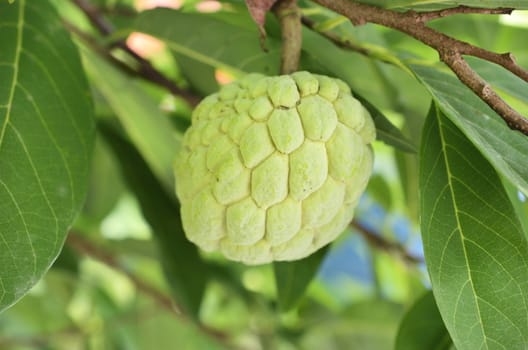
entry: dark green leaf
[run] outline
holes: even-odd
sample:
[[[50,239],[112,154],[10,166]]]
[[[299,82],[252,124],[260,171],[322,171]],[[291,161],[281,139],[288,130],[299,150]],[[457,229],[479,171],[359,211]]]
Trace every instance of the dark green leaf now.
[[[218,91],[219,85],[215,78],[215,68],[201,62],[192,59],[187,56],[179,54],[176,54],[176,58],[182,72],[182,74],[189,83],[192,90],[203,96],[206,96]]]
[[[411,308],[406,314],[401,322],[396,341],[395,350],[421,350],[425,349],[436,350],[448,350],[452,347],[452,342],[440,314],[432,292],[428,292],[418,300],[417,300]]]
[[[396,152],[395,155],[396,164],[398,169],[399,179],[403,192],[405,204],[405,208],[410,218],[417,222],[419,218],[419,207],[418,174],[419,162],[418,158],[415,154],[411,154],[400,152]]]
[[[387,182],[386,178],[378,174],[375,174],[370,177],[368,184],[367,191],[370,196],[378,203],[382,205],[386,210],[391,210],[393,203],[393,199],[391,193],[391,188]]]
[[[497,173],[479,151],[437,106],[433,106],[424,128],[421,156],[420,180],[421,202],[421,225],[426,261],[438,307],[455,345],[459,350],[484,348],[521,349],[528,343],[528,245],[523,236],[521,225]]]
[[[304,295],[307,288],[317,272],[320,265],[326,253],[328,248],[326,247],[305,258],[297,261],[287,262],[275,262],[273,263],[277,293],[277,298],[279,307],[282,311],[286,311],[295,307]]]
[[[208,271],[206,266],[199,256],[196,247],[185,238],[181,221],[179,206],[173,196],[167,194],[136,149],[109,125],[101,124],[100,129],[107,142],[118,158],[124,180],[138,199],[144,216],[151,227],[159,245],[162,266],[166,277],[177,302],[193,315],[197,316],[208,275]]]
[[[52,268],[56,270],[61,270],[65,272],[69,273],[76,276],[79,272],[79,264],[80,258],[76,251],[75,251],[66,244],[57,258],[53,263]]]
[[[89,181],[89,188],[86,200],[81,215],[83,220],[87,221],[88,224],[93,224],[96,228],[101,222],[111,211],[114,208],[123,192],[123,186],[118,169],[116,164],[116,160],[104,142],[98,137],[96,140],[91,166],[91,171]]]
[[[89,97],[89,90],[83,74],[77,50],[63,28],[59,17],[46,0],[36,1],[20,0],[11,5],[4,1],[0,3],[0,238],[0,311],[11,305],[25,294],[43,275],[60,252],[68,230],[79,211],[85,195],[94,133],[93,110]]]
[[[376,137],[387,144],[407,153],[416,153],[416,148],[403,134],[400,130],[389,121],[381,111],[364,98],[356,94],[354,96],[360,101],[370,113],[374,121],[376,128]]]
[[[410,65],[414,72],[430,91],[434,99],[442,111],[466,136],[482,153],[486,157],[496,170],[521,189],[524,193],[528,195],[528,138],[520,132],[512,131],[498,115],[454,77],[434,68],[418,65]]]

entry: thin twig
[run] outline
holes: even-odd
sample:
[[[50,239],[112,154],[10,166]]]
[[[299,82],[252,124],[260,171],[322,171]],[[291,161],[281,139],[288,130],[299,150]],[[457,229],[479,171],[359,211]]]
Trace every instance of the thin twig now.
[[[105,264],[110,267],[125,274],[139,291],[148,296],[158,304],[162,309],[170,311],[182,321],[195,325],[207,334],[220,341],[224,342],[229,337],[220,331],[212,329],[202,324],[196,323],[191,320],[188,315],[184,313],[182,307],[177,304],[168,296],[147,283],[127,269],[120,263],[116,257],[104,248],[97,245],[85,238],[80,234],[71,231],[68,236],[67,243],[70,247],[80,254],[87,256]]]
[[[297,0],[279,0],[273,7],[273,11],[280,21],[282,41],[281,62],[281,74],[290,74],[298,70],[301,53],[302,41],[302,35],[301,16],[300,11],[297,5]]]
[[[134,76],[141,77],[140,73],[111,54],[107,47],[101,46],[90,34],[85,32],[79,28],[69,21],[63,19],[63,24],[65,28],[97,54],[108,61],[122,71],[129,75]]]
[[[409,35],[434,49],[439,53],[440,59],[446,63],[462,82],[502,117],[511,128],[528,135],[528,119],[523,116],[506,103],[500,96],[491,89],[490,85],[471,68],[463,59],[461,55],[468,55],[484,59],[502,66],[524,80],[528,82],[528,71],[517,65],[510,53],[497,54],[446,35],[426,26],[427,21],[441,16],[441,12],[435,11],[428,17],[427,13],[418,14],[414,11],[398,12],[377,7],[346,0],[313,0],[321,5],[349,18],[354,25],[361,25],[367,23],[373,23],[394,29]],[[457,7],[443,13],[450,15],[455,14]],[[499,9],[500,13],[508,13],[509,9]],[[469,11],[465,8],[458,7],[458,11]],[[493,13],[487,8],[487,12],[483,10],[479,13]],[[473,14],[478,10],[471,8]]]
[[[403,246],[398,243],[389,241],[384,238],[375,232],[370,230],[355,220],[354,219],[350,225],[370,243],[373,246],[381,250],[397,253],[405,262],[412,264],[418,264],[424,262],[423,258],[414,255],[407,251]]]
[[[383,62],[390,64],[394,64],[394,62],[383,58],[384,57],[379,57],[371,50],[367,48],[352,42],[351,41],[341,37],[335,33],[329,30],[322,30],[317,27],[317,23],[308,17],[302,15],[301,20],[302,24],[307,27],[323,36],[330,41],[335,45],[341,48],[353,51],[369,57],[375,58]]]
[[[370,50],[353,43],[348,40],[342,38],[333,32],[328,30],[323,31],[317,28],[317,22],[306,16],[302,16],[301,19],[302,24],[314,31],[315,31],[324,36],[329,40],[339,47],[349,49],[357,52],[362,54],[366,56],[370,56],[371,54]]]
[[[101,247],[96,245],[92,242],[85,238],[80,234],[70,232],[67,241],[68,245],[80,254],[88,256],[108,266],[125,274],[129,278],[139,291],[155,300],[162,308],[173,312],[179,316],[186,317],[183,313],[181,307],[174,302],[171,298],[145,282],[122,266],[115,256]]]
[[[110,48],[100,45],[96,39],[67,20],[63,20],[63,23],[66,29],[67,29],[98,55],[102,57],[121,71],[131,76],[141,78],[164,88],[174,94],[185,98],[188,103],[192,106],[196,106],[201,99],[199,96],[193,95],[185,91],[186,96],[182,96],[180,92],[181,90],[168,79],[167,78],[159,79],[161,75],[151,75],[144,71],[135,69],[119,59],[112,55]]]
[[[98,10],[95,6],[92,6],[88,0],[72,0],[75,5],[84,12],[87,17],[94,27],[98,29],[103,35],[107,35],[111,34],[114,30],[112,24],[106,20],[103,16],[101,16]]]
[[[181,97],[187,101],[192,106],[196,106],[201,98],[177,86],[174,82],[159,71],[147,60],[139,55],[128,46],[125,41],[121,40],[110,45],[109,49],[117,47],[121,49],[131,56],[138,63],[137,71],[137,75],[153,83],[165,88],[173,94]],[[93,6],[88,0],[72,0],[75,5],[85,14],[95,28],[104,36],[108,36],[113,33],[114,29],[111,23],[107,21],[97,7]]]

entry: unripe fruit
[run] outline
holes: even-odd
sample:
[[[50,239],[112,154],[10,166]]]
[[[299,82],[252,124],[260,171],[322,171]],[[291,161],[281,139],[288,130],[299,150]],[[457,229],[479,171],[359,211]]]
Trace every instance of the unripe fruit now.
[[[205,98],[197,107],[192,116],[192,125],[185,133],[182,149],[175,163],[176,188],[181,207],[183,226],[188,239],[206,251],[221,251],[227,258],[250,264],[260,264],[278,260],[293,260],[303,258],[335,239],[352,219],[359,197],[364,190],[372,170],[373,156],[370,144],[375,139],[375,128],[370,114],[351,94],[347,85],[340,80],[305,72],[268,78],[259,74],[250,74],[238,81],[222,87],[220,91]]]

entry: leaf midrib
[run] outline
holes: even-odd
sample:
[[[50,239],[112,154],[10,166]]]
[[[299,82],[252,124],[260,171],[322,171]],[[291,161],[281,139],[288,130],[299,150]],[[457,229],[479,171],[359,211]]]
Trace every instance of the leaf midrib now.
[[[17,24],[17,34],[15,54],[15,58],[13,64],[13,78],[11,84],[10,90],[10,94],[8,99],[6,111],[6,117],[4,122],[0,131],[0,149],[2,148],[4,136],[8,125],[10,121],[11,111],[12,106],[15,94],[16,87],[18,80],[20,58],[22,49],[23,35],[23,30],[25,10],[25,0],[20,0],[19,7],[18,19]]]
[[[444,128],[441,127],[442,123],[441,119],[439,118],[440,112],[436,106],[436,114],[439,125],[439,134],[441,139],[444,162],[445,164],[448,178],[449,190],[451,194],[452,202],[456,214],[455,217],[458,231],[460,232],[462,249],[463,249],[466,269],[467,269],[468,281],[474,296],[477,295],[472,277],[471,270],[469,267],[469,262],[468,255],[465,243],[464,244],[465,239],[459,217],[458,213],[460,212],[458,208],[456,197],[453,188],[453,181],[454,177],[451,170],[447,155],[446,141],[444,133]],[[481,321],[481,312],[479,302],[477,297],[474,298],[477,311],[478,320],[483,336],[483,343],[487,344],[488,337],[486,334],[483,323]],[[456,320],[453,320],[453,324],[455,324]],[[456,317],[454,313],[452,317]]]

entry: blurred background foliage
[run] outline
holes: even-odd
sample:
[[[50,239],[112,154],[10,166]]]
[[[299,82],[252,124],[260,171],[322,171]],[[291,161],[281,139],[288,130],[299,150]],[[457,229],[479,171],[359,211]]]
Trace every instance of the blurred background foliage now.
[[[91,51],[88,43],[76,36],[91,81],[100,125],[121,126],[122,134],[109,127],[97,136],[89,193],[84,209],[75,224],[63,252],[44,279],[28,295],[0,316],[0,349],[282,349],[392,349],[396,346],[402,320],[419,312],[421,306],[433,320],[435,315],[424,261],[418,221],[417,153],[402,151],[379,141],[374,144],[376,158],[373,176],[357,210],[355,223],[328,249],[303,262],[305,270],[292,270],[289,289],[277,288],[274,271],[291,268],[280,264],[250,267],[226,261],[215,255],[203,255],[170,235],[170,224],[179,213],[173,201],[171,172],[167,170],[167,161],[177,148],[179,138],[189,123],[192,106],[156,85],[125,75]],[[53,0],[63,19],[94,39],[96,46],[124,38],[132,49],[183,88],[203,97],[242,73],[232,68],[232,60],[243,56],[247,39],[260,51],[257,32],[242,1],[94,0],[90,2],[114,27],[109,37],[100,34],[72,1]],[[426,89],[397,64],[399,58],[414,55],[420,63],[436,65],[437,53],[405,35],[373,25],[355,27],[334,14],[307,2],[301,2],[307,16],[318,22],[321,30],[328,30],[372,52],[371,57],[335,48],[318,34],[305,29],[302,66],[313,71],[330,72],[347,80],[354,92],[366,98],[406,135],[410,148],[417,148],[431,99]],[[184,54],[175,37],[167,44],[133,30],[141,25],[142,12],[158,5],[179,8],[182,16],[212,12],[216,20],[246,29],[239,53],[231,46],[222,58],[225,65],[213,66]],[[432,27],[493,51],[512,50],[521,66],[528,67],[528,48],[520,38],[528,34],[528,16],[520,10],[513,17],[464,15],[434,21]],[[266,45],[272,58],[280,38],[277,22],[269,17]],[[504,88],[501,93],[522,112],[528,111],[526,103]],[[266,57],[255,59],[259,70],[270,70],[277,66]],[[116,49],[111,54],[122,62],[133,64],[129,55]],[[485,63],[475,59],[470,63],[493,78]],[[179,35],[193,37],[201,25],[192,26]],[[160,121],[152,131],[145,131],[153,119]],[[210,45],[208,37],[202,37],[200,45]],[[167,143],[155,143],[155,138],[170,139]],[[435,326],[445,338],[441,323]],[[149,210],[144,203],[156,203]]]

